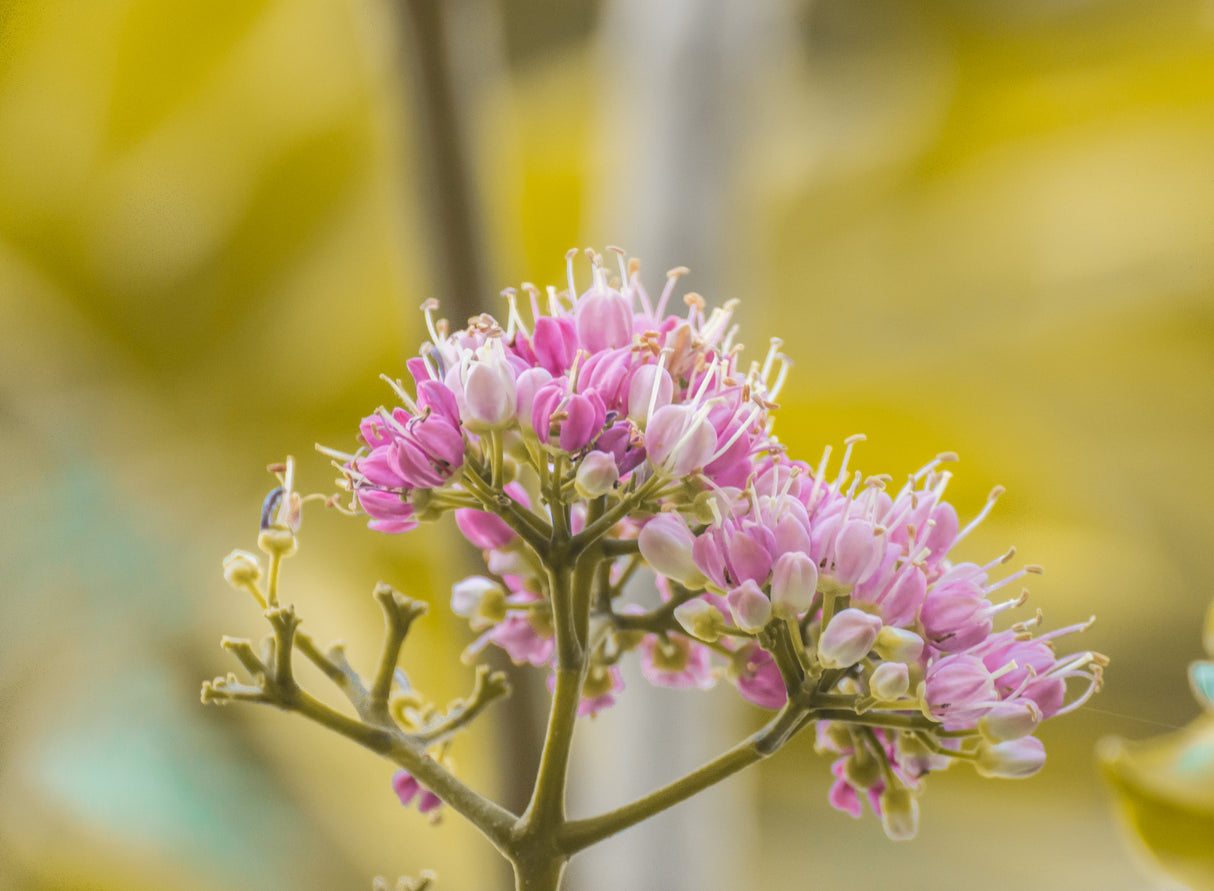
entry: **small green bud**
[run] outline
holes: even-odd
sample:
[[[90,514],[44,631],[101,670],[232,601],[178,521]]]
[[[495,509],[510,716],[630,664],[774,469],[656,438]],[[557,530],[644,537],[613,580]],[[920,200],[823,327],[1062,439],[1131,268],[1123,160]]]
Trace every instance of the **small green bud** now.
[[[890,840],[908,840],[916,836],[918,819],[918,803],[912,792],[904,786],[896,786],[885,789],[880,798],[883,829]]]
[[[700,640],[711,643],[716,641],[720,638],[722,630],[727,627],[724,617],[716,607],[706,601],[697,598],[679,605],[674,611],[675,618],[688,634]]]
[[[251,585],[255,585],[261,577],[262,573],[258,558],[250,553],[242,550],[237,549],[232,551],[223,561],[223,570],[226,581],[234,588],[242,590]]]
[[[613,691],[614,680],[607,666],[599,664],[593,664],[588,669],[581,696],[585,699],[596,699]]]
[[[297,549],[297,540],[293,531],[289,528],[278,526],[271,526],[259,532],[258,547],[264,552],[272,556],[283,558],[293,555]]]
[[[913,662],[919,659],[924,647],[924,641],[919,635],[910,630],[888,626],[884,626],[879,633],[873,648],[883,660],[891,662]]]

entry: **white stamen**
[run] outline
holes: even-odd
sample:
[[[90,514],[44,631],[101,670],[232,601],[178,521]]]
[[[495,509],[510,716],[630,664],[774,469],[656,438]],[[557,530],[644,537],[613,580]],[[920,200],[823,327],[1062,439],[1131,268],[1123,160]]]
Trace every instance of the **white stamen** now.
[[[386,382],[398,397],[407,409],[413,414],[417,414],[418,410],[417,406],[410,394],[405,390],[401,381],[390,378],[385,374],[381,374],[380,379]]]
[[[576,248],[572,248],[566,253],[567,267],[567,277],[571,299],[576,299],[577,295],[577,291],[575,283],[573,268],[573,261],[578,252]]]
[[[668,353],[668,349],[664,349],[660,352],[657,366],[657,370],[655,374],[650,397],[645,418],[647,427],[655,410],[665,363]]]
[[[664,314],[668,300],[672,293],[678,278],[689,273],[690,270],[685,267],[677,267],[666,272],[667,281],[661,294],[659,300],[654,316],[655,319],[660,320]]]
[[[1000,485],[995,487],[991,492],[985,505],[976,517],[960,531],[954,541],[954,545],[960,542],[972,532],[977,526],[981,524],[990,513],[999,497],[1006,491],[1004,487]]]
[[[549,315],[556,317],[560,317],[564,315],[564,311],[560,301],[559,294],[554,286],[549,285],[546,290],[548,297]]]
[[[725,444],[714,453],[707,463],[711,463],[719,458],[726,453],[731,446],[742,436],[762,410],[762,406],[753,406],[746,420],[741,424],[737,428]]]
[[[855,434],[844,440],[845,445],[845,449],[840,470],[833,487],[838,492],[843,481],[847,477],[847,471],[850,458],[855,444],[859,442],[865,441],[866,437],[862,434]]]
[[[445,342],[445,338],[441,337],[435,326],[433,315],[433,311],[437,309],[439,305],[436,299],[431,298],[425,301],[420,307],[424,313],[427,327],[433,343],[438,347]]]
[[[816,498],[825,473],[832,447],[828,444],[824,450],[822,457],[814,477],[814,482],[807,503],[807,510],[812,511],[816,506]]]
[[[769,349],[766,356],[759,376],[765,386],[779,349],[783,344],[782,338],[776,337],[771,337],[769,344]]]
[[[783,387],[793,363],[782,353],[779,357],[781,365],[776,381],[767,396],[768,400],[774,402],[777,398]]]

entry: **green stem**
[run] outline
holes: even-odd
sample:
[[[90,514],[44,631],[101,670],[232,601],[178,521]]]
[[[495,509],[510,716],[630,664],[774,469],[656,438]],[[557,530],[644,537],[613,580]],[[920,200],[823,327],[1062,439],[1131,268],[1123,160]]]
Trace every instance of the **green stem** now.
[[[571,854],[584,849],[675,805],[770,755],[804,724],[805,710],[791,703],[761,730],[707,764],[675,781],[627,805],[592,818],[568,822],[560,837],[561,848]]]
[[[526,541],[541,558],[546,555],[553,529],[533,512],[522,507],[509,496],[499,495],[489,488],[489,484],[467,461],[463,469],[464,485],[480,502],[484,509],[497,515]]]
[[[551,857],[542,855],[531,858],[521,859],[512,863],[515,875],[515,891],[558,891],[568,861],[560,857]]]
[[[345,716],[317,700],[297,687],[289,700],[275,702],[281,707],[298,713],[389,759],[410,772],[428,789],[472,823],[500,850],[504,851],[516,820],[513,814],[471,789],[413,743],[400,730],[372,726]]]
[[[520,821],[522,835],[546,836],[565,822],[565,794],[571,745],[576,722],[583,678],[583,667],[558,667],[548,724],[538,772],[530,801]]]

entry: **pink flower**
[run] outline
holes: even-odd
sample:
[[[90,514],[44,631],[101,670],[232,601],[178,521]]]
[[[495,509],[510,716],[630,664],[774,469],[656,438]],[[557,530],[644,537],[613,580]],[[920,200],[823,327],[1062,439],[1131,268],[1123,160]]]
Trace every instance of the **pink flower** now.
[[[483,634],[468,647],[466,653],[470,655],[477,653],[490,642],[504,650],[515,664],[528,663],[537,667],[550,664],[555,650],[555,641],[550,625],[528,611],[511,610],[505,619]],[[506,603],[512,606],[535,603],[542,599],[539,595],[529,591],[518,591],[506,597]]]
[[[484,550],[504,548],[517,538],[517,533],[498,516],[490,512],[467,508],[455,510],[456,522],[461,532],[476,547]],[[506,484],[503,491],[526,509],[530,507],[530,502],[525,490],[518,482]]]
[[[708,648],[679,635],[661,637],[650,633],[643,638],[640,647],[640,664],[643,675],[652,685],[664,687],[710,689],[716,682],[711,670]]]
[[[928,666],[924,682],[924,698],[933,717],[943,721],[947,730],[974,726],[998,700],[993,678],[981,660],[974,656],[961,654],[943,656]]]
[[[781,708],[787,701],[787,692],[782,678],[771,654],[761,649],[754,643],[748,643],[738,650],[734,657],[735,684],[740,694],[749,701],[764,708],[775,709]]]
[[[425,787],[406,770],[398,770],[393,774],[392,785],[403,806],[408,807],[413,800],[419,795],[417,807],[419,811],[424,814],[433,811],[441,805],[441,799]]]
[[[602,400],[594,390],[583,393],[571,392],[569,382],[564,378],[556,378],[536,391],[532,409],[532,426],[541,441],[558,446],[564,452],[577,452],[589,445],[602,430],[606,421],[606,410]]]

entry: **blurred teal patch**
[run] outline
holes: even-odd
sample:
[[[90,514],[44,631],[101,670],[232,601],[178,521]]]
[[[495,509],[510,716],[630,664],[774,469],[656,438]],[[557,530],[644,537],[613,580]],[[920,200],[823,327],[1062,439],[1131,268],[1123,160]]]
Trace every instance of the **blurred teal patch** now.
[[[1201,705],[1207,709],[1214,710],[1214,662],[1195,662],[1190,665],[1189,678],[1195,696]]]
[[[311,887],[320,860],[342,861],[339,854],[309,831],[308,825],[257,765],[250,763],[218,727],[200,726],[193,711],[195,698],[188,699],[163,676],[130,674],[108,686],[105,698],[83,698],[68,708],[78,721],[50,729],[25,752],[23,771],[68,818],[104,831],[115,845],[169,857],[196,878],[206,877],[221,887]]]

